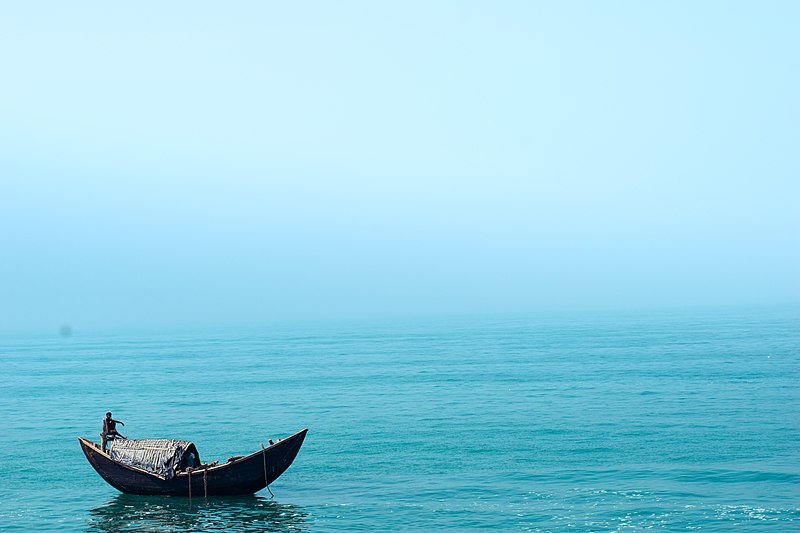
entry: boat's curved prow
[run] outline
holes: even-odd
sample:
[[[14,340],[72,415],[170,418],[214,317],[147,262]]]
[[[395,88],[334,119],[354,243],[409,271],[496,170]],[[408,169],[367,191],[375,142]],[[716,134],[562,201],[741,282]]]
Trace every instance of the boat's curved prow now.
[[[281,441],[276,443],[265,449],[266,454],[267,464],[274,467],[268,473],[268,481],[265,486],[271,483],[290,467],[297,455],[305,439],[308,429],[306,428],[299,432]]]
[[[189,472],[181,472],[170,479],[115,461],[94,442],[79,437],[79,441],[88,461],[103,479],[121,492],[133,494],[187,496],[252,494],[266,487],[287,470],[297,456],[309,429],[304,429],[295,434],[247,456],[241,457],[223,464],[201,466]]]

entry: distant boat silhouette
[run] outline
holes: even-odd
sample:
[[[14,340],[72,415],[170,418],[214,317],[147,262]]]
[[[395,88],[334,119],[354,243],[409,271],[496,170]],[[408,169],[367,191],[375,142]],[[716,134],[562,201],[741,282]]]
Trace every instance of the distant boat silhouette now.
[[[103,452],[99,444],[81,437],[77,438],[89,462],[103,479],[119,491],[129,494],[200,497],[205,496],[254,494],[276,480],[291,465],[298,453],[308,430],[304,429],[298,433],[249,455],[233,457],[223,464],[202,465],[192,468],[180,468],[191,452],[199,465],[199,454],[193,443],[181,441],[127,441],[121,452]]]

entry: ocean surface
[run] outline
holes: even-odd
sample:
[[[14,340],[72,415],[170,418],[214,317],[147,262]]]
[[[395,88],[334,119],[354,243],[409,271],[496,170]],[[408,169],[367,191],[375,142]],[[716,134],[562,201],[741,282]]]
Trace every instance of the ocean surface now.
[[[750,310],[476,318],[283,325],[215,330],[87,333],[75,325],[74,335],[4,335],[0,337],[0,531],[172,532],[193,531],[631,531],[800,531],[800,309]],[[293,466],[270,487],[253,497],[192,499],[125,496],[112,489],[94,472],[80,450],[76,436],[98,439],[102,416],[110,409],[125,425],[121,432],[132,438],[176,438],[194,441],[206,461],[257,451],[260,443],[309,427],[308,437]]]

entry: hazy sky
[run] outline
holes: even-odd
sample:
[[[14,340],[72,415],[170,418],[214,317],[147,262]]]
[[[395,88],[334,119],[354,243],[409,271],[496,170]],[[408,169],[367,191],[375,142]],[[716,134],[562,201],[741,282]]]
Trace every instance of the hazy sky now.
[[[800,303],[800,135],[800,2],[461,2],[20,2],[4,5],[0,18],[0,332],[27,329],[54,331],[64,322],[78,330],[105,327],[264,323],[279,319]]]

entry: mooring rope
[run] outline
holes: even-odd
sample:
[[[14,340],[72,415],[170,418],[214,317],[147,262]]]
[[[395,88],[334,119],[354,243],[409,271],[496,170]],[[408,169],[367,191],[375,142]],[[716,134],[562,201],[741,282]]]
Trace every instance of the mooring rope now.
[[[188,483],[189,481],[188,490],[188,496],[191,500],[192,494],[192,490],[191,475],[191,471],[189,468],[188,473]]]
[[[267,474],[266,451],[266,450],[261,442],[264,471],[264,475],[266,487],[268,490],[272,498],[274,498],[274,495],[269,487],[269,484]]]
[[[204,498],[207,499],[207,469],[208,468],[204,469]]]

